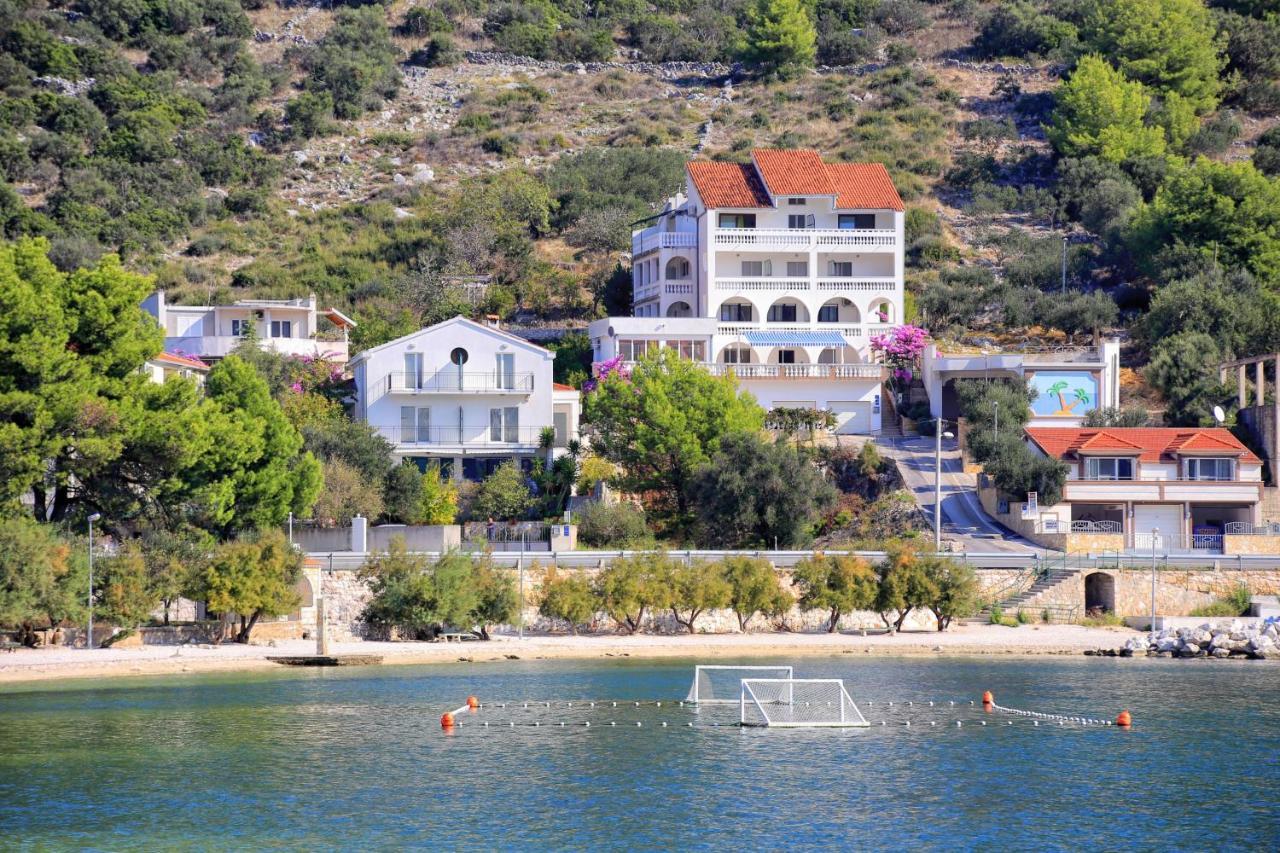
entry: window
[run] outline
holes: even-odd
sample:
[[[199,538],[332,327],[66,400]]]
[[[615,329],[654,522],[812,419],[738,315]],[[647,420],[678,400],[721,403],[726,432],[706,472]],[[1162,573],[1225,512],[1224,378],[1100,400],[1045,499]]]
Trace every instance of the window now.
[[[755,214],[720,213],[718,223],[720,228],[729,229],[752,229],[756,227],[756,218]]]
[[[518,407],[505,407],[490,409],[490,440],[494,442],[514,443],[518,442]]]
[[[291,321],[271,321],[270,328],[270,336],[273,338],[292,338],[292,325]]]
[[[795,364],[795,350],[783,349],[777,351],[777,362],[780,364]]]
[[[423,370],[423,355],[419,353],[404,353],[404,388],[417,389],[422,388]]]
[[[1133,460],[1129,458],[1086,458],[1085,463],[1085,478],[1089,480],[1133,480]]]
[[[430,407],[422,407],[402,406],[401,411],[401,422],[400,439],[401,443],[427,443],[431,442],[430,421]]]
[[[853,273],[853,265],[851,261],[830,261],[830,275],[833,277],[852,277]]]
[[[248,322],[243,320],[234,319],[230,321],[231,323],[231,335],[234,337],[241,337],[247,334],[248,328]]]
[[[684,258],[672,258],[668,263],[666,269],[666,278],[670,280],[675,279],[677,280],[689,278],[690,272],[690,265],[688,260]]]
[[[819,309],[818,316],[818,322],[825,323],[835,323],[839,321],[838,312],[838,306],[834,305],[824,305]]]
[[[786,264],[786,275],[789,277],[808,277],[808,261],[788,261]]]
[[[723,322],[753,322],[753,314],[751,304],[733,303],[725,303],[720,308],[720,320]]]
[[[770,307],[767,317],[769,322],[796,322],[797,312],[797,306],[793,304],[778,304]]]
[[[1234,460],[1227,458],[1194,458],[1186,460],[1186,478],[1190,480],[1222,480],[1229,481],[1234,479]]]
[[[705,360],[705,342],[701,341],[685,340],[669,340],[665,342],[666,348],[676,351],[682,358],[694,361],[700,362]]]
[[[807,199],[802,197],[792,197],[788,199],[788,205],[793,206],[805,206],[807,203]]]
[[[838,214],[838,228],[843,229],[874,229],[876,224],[876,219],[875,214],[865,213],[859,213],[857,214]]]
[[[745,277],[767,277],[772,276],[772,264],[770,260],[764,261],[741,261],[741,274]]]
[[[724,364],[749,364],[751,361],[750,349],[743,347],[729,347],[724,350],[723,355]]]
[[[498,353],[496,356],[496,369],[497,387],[503,389],[515,389],[514,370],[514,355],[510,353]]]
[[[803,229],[815,227],[815,218],[813,215],[799,214],[788,215],[788,229]]]
[[[618,351],[624,361],[631,361],[638,360],[650,351],[656,351],[659,345],[658,341],[646,340],[620,339],[618,343]]]

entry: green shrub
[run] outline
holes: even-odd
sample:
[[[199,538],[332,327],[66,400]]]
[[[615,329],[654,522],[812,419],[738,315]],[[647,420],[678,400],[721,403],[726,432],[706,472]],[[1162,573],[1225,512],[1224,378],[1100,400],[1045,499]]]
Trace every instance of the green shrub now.
[[[572,634],[577,634],[580,626],[589,622],[597,610],[597,602],[589,582],[579,574],[559,575],[553,566],[547,570],[541,585],[541,599],[539,605],[539,613],[545,617],[566,622]]]
[[[643,510],[633,504],[627,502],[613,503],[596,502],[589,504],[574,515],[578,526],[578,535],[583,544],[594,547],[625,548],[641,545],[651,540]]]

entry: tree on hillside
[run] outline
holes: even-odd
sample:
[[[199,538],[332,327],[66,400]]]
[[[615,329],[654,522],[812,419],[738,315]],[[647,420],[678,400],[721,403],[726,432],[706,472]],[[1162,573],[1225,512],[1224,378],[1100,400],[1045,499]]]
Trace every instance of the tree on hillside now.
[[[804,545],[810,538],[818,516],[835,499],[835,490],[824,479],[806,454],[781,440],[774,442],[767,441],[758,434],[745,432],[725,435],[716,454],[697,470],[690,485],[690,497],[699,521],[698,539],[707,547],[728,548],[759,546],[790,548]]]
[[[1198,115],[1210,112],[1215,108],[1220,85],[1219,74],[1223,66],[1224,41],[1218,34],[1213,16],[1202,0],[1087,0],[1080,28],[1082,41],[1087,48],[1114,61],[1124,75],[1161,93],[1175,93],[1190,102]]]
[[[798,562],[793,573],[793,580],[801,592],[799,603],[802,608],[827,610],[829,614],[825,630],[834,633],[843,614],[871,608],[876,601],[877,579],[869,564],[863,558],[847,555],[830,555],[819,553]]]
[[[362,8],[339,8],[331,29],[314,45],[300,51],[303,66],[309,74],[305,84],[308,90],[327,93],[332,96],[332,111],[338,118],[353,119],[380,105],[383,99],[392,97],[398,90],[401,78],[396,64],[400,53],[391,40],[384,9],[378,5]]]
[[[721,571],[730,588],[729,605],[736,614],[740,630],[745,631],[748,623],[758,613],[768,617],[778,616],[787,612],[794,603],[794,599],[782,586],[776,570],[767,560],[739,555],[726,557],[723,561]]]
[[[1150,361],[1145,372],[1148,382],[1160,391],[1166,400],[1165,419],[1169,426],[1210,426],[1216,423],[1212,413],[1213,406],[1228,403],[1232,396],[1230,390],[1223,385],[1218,376],[1218,368],[1224,359],[1214,339],[1201,332],[1182,332],[1161,340],[1152,351]]]
[[[1056,105],[1048,131],[1049,139],[1060,154],[1069,157],[1099,156],[1104,160],[1118,163],[1132,158],[1163,155],[1166,146],[1164,130],[1145,124],[1152,98],[1140,82],[1128,80],[1099,55],[1082,57],[1069,79],[1056,91]]]
[[[747,61],[760,67],[766,74],[782,79],[794,78],[813,66],[816,55],[816,32],[807,7],[801,0],[758,0],[748,13],[747,44],[744,56]]]
[[[623,469],[617,484],[626,491],[644,495],[648,512],[681,525],[689,523],[692,513],[690,490],[697,470],[719,449],[722,439],[728,434],[762,429],[765,414],[748,393],[739,392],[732,376],[714,377],[697,364],[679,358],[672,350],[664,349],[641,360],[628,377],[619,371],[610,372],[585,396],[584,417],[589,426],[594,452]]]
[[[261,618],[285,615],[298,606],[300,599],[294,587],[302,576],[303,554],[289,545],[283,533],[277,530],[250,531],[240,538],[220,544],[211,556],[201,579],[199,594],[211,612],[221,614],[224,627],[237,643],[248,643],[253,629]]]

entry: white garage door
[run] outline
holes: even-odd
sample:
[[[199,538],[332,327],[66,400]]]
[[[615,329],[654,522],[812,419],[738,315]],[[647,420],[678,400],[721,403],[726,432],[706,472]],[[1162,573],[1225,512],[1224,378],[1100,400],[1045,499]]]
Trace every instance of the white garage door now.
[[[835,433],[840,434],[871,434],[871,403],[867,401],[851,401],[845,402],[833,401],[829,403],[829,408],[836,418],[836,424]]]
[[[1134,544],[1135,549],[1151,548],[1153,544],[1152,530],[1159,530],[1154,546],[1158,549],[1168,547],[1179,547],[1182,524],[1182,507],[1177,505],[1135,505],[1133,518]]]

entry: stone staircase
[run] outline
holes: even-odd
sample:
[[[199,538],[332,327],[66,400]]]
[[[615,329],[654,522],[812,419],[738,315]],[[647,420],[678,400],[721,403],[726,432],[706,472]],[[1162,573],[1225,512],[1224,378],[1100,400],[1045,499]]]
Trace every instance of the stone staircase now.
[[[1077,608],[1067,608],[1058,606],[1028,605],[1040,595],[1069,580],[1079,573],[1080,569],[1059,564],[1052,567],[1041,567],[1031,585],[1025,589],[1007,596],[992,604],[985,606],[968,621],[983,623],[989,622],[993,606],[998,606],[1002,613],[1007,616],[1015,615],[1019,609],[1030,609],[1035,611],[1032,615],[1035,621],[1040,621],[1043,611],[1049,611],[1050,621],[1075,621],[1080,615]]]

